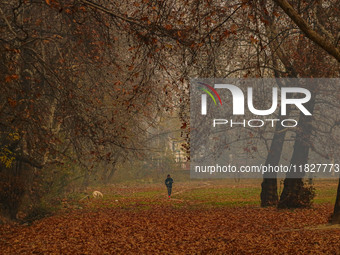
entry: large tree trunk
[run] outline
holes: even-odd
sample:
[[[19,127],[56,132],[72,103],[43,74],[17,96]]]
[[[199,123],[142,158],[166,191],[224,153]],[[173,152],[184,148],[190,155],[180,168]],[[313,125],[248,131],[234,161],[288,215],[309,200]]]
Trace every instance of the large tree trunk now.
[[[261,207],[272,206],[276,206],[278,202],[277,183],[277,177],[276,173],[270,173],[266,172],[263,176],[263,181],[261,185],[262,188],[261,193]],[[284,129],[278,121],[275,129],[275,133],[266,159],[265,165],[268,166],[268,165],[275,166],[279,163],[281,155],[285,136],[286,132],[282,129]]]
[[[284,181],[284,187],[279,201],[278,208],[295,208],[306,207],[310,205],[310,195],[308,190],[304,187],[303,178],[305,173],[293,172],[288,172]],[[308,157],[310,145],[310,139],[312,127],[312,116],[305,116],[301,111],[299,120],[298,129],[296,135],[292,157],[290,164],[298,166],[303,165],[308,162]],[[312,95],[310,101],[304,105],[312,114],[314,109],[315,103],[315,99],[314,86],[312,83],[310,88]]]
[[[340,224],[340,177],[339,180],[337,192],[337,195],[335,204],[333,213],[330,220],[330,223],[335,224]]]
[[[261,207],[272,206],[276,206],[278,202],[277,183],[277,179],[275,175],[275,178],[269,178],[265,176],[264,177],[261,186],[262,190],[261,191]]]
[[[267,15],[266,18],[269,22],[265,27],[267,35],[271,42],[269,46],[273,53],[272,60],[274,66],[279,70],[278,60],[275,58],[278,57],[288,73],[290,77],[297,77],[296,71],[290,62],[288,57],[283,47],[278,42],[276,39],[278,35],[273,18]],[[277,181],[277,173],[264,173],[263,177],[263,181],[261,185],[261,207],[271,206],[275,206],[278,204]],[[281,123],[281,117],[275,128],[275,132],[273,138],[266,160],[265,165],[277,166],[280,160],[286,132],[280,123]],[[280,78],[281,74],[274,70],[275,77]],[[287,110],[287,116],[290,111],[290,106]],[[281,115],[281,110],[278,114]],[[281,88],[283,85],[281,83]]]
[[[23,180],[20,175],[23,171],[22,170],[23,165],[21,161],[15,161],[11,167],[12,168],[0,168],[0,207],[2,215],[6,218],[11,220],[15,220],[25,191],[25,184]]]

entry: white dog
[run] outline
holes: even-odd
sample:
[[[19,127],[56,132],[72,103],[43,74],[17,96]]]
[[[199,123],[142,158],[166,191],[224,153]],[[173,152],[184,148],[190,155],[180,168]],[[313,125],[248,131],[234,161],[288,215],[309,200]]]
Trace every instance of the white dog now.
[[[103,194],[99,191],[94,191],[92,194],[94,198],[99,198],[99,197],[103,198]]]

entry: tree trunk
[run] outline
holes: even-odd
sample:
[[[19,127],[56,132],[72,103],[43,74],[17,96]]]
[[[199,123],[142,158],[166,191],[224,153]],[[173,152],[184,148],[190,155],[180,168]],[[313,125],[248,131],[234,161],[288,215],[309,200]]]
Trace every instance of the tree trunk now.
[[[278,202],[277,185],[277,179],[275,178],[269,178],[264,176],[263,181],[261,185],[262,190],[261,191],[261,207],[272,206],[276,206]]]
[[[121,153],[119,152],[117,153],[116,153],[113,159],[111,166],[110,172],[106,179],[104,181],[105,185],[106,184],[111,181],[113,177],[116,170],[116,166],[118,161],[121,156]]]
[[[333,213],[329,221],[329,223],[334,224],[340,224],[340,179],[339,177],[338,191],[336,193],[336,198],[335,202],[334,209]]]
[[[285,138],[286,132],[285,128],[281,125],[281,121],[284,119],[281,115],[281,109],[279,112],[280,119],[277,123],[275,127],[275,132],[271,144],[265,163],[266,166],[277,166],[280,160]],[[275,206],[278,204],[277,181],[277,175],[275,172],[271,173],[267,172],[263,174],[263,181],[261,185],[262,190],[261,191],[261,207],[271,206]],[[287,114],[288,116],[292,107],[287,107]],[[285,86],[279,82],[280,87]],[[275,73],[275,76],[278,77],[278,73]]]
[[[116,162],[113,162],[112,167],[108,176],[105,182],[106,184],[110,182],[112,179],[115,172],[116,168],[115,166]]]
[[[276,173],[270,173],[266,172],[263,176],[263,181],[261,185],[262,188],[261,193],[261,207],[272,206],[276,206],[278,202],[277,186],[277,182]],[[279,163],[281,155],[285,136],[286,132],[282,129],[284,129],[278,121],[275,129],[275,133],[266,159],[265,165],[268,166],[268,165],[275,166]]]
[[[331,217],[330,222],[332,224],[340,224],[340,177],[339,180],[337,192],[337,195],[335,204],[333,213]]]
[[[308,207],[310,204],[310,197],[308,191],[304,186],[303,179],[305,173],[293,172],[288,172],[284,181],[284,187],[278,204],[278,208],[293,208]],[[292,157],[290,162],[294,167],[294,165],[298,166],[306,164],[308,161],[308,157],[310,145],[310,139],[312,128],[312,116],[305,116],[301,111],[299,120],[298,129],[296,135]],[[312,114],[314,109],[315,104],[315,100],[314,85],[310,83],[311,93],[311,98],[309,102],[305,104],[306,107]]]
[[[272,43],[270,43],[270,48],[273,53],[275,53],[272,58],[273,64],[278,70],[279,68],[276,57],[277,56],[285,67],[290,77],[297,77],[296,71],[291,64],[282,46],[276,40],[278,33],[276,30],[275,24],[272,17],[266,16],[267,20],[269,20],[269,24],[265,25],[266,33],[268,37]],[[277,173],[264,173],[263,177],[263,181],[261,185],[261,207],[271,206],[275,206],[278,204],[277,181]],[[278,120],[275,128],[275,132],[273,138],[266,160],[265,165],[277,166],[280,160],[284,142],[286,132],[281,124],[281,117],[279,122]],[[279,78],[281,74],[274,70],[275,77]],[[290,107],[288,107],[287,111],[287,115],[289,115]],[[284,86],[280,83],[280,87]],[[278,114],[281,115],[281,110]]]

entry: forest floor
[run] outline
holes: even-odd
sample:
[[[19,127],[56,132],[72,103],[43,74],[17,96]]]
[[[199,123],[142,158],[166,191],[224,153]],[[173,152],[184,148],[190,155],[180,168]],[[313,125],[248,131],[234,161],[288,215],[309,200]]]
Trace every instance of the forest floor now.
[[[80,194],[64,201],[64,208],[53,215],[36,221],[29,225],[9,224],[0,226],[0,254],[340,254],[340,226],[326,224],[332,211],[336,193],[337,180],[317,180],[315,184],[317,195],[312,209],[281,210],[259,207],[260,180],[241,180],[237,183],[232,180],[220,180],[218,181],[198,181],[174,183],[172,199],[168,199],[165,186],[161,184],[119,184],[93,188],[88,191],[99,190],[104,194],[104,198],[79,200]]]

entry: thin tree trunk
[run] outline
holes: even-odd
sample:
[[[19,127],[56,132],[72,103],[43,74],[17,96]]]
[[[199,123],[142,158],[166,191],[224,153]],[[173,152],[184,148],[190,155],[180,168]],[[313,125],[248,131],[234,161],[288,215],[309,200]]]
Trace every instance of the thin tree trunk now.
[[[103,180],[103,183],[106,184],[110,182],[111,181],[116,170],[116,165],[120,156],[121,156],[121,153],[116,153],[111,164],[111,166],[109,174],[107,176],[107,170],[104,171],[102,176]]]
[[[115,165],[116,167],[116,162],[113,162],[112,165],[112,167],[108,176],[105,182],[106,183],[110,182],[111,181],[116,170],[116,169]]]

